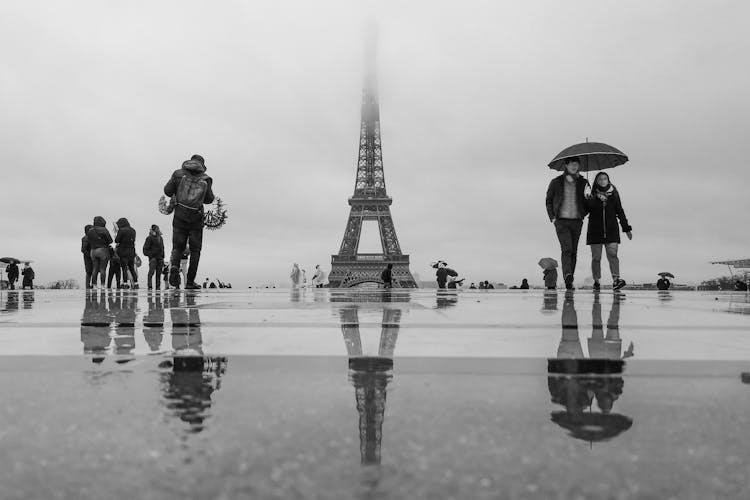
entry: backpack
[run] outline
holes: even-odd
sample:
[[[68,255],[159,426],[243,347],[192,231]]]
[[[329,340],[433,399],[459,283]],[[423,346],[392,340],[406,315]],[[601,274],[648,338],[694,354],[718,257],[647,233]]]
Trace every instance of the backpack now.
[[[177,188],[176,196],[178,204],[186,208],[193,210],[201,210],[205,197],[208,190],[208,184],[207,180],[208,176],[204,175],[194,176],[186,173],[181,179]]]

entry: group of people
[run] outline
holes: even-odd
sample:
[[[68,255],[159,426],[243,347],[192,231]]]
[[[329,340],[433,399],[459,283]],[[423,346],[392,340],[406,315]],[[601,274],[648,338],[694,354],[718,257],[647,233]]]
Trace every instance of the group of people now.
[[[213,203],[212,179],[205,174],[206,169],[204,157],[194,154],[189,160],[183,162],[181,168],[174,171],[164,188],[164,194],[175,200],[173,221],[172,248],[169,264],[165,266],[165,251],[162,233],[158,225],[152,225],[143,246],[143,254],[149,261],[148,288],[159,290],[162,275],[166,285],[179,288],[183,281],[185,289],[201,289],[195,281],[202,247],[204,204]],[[98,282],[101,288],[111,288],[113,277],[119,289],[122,284],[134,289],[139,288],[137,268],[140,264],[140,258],[136,252],[136,230],[131,227],[127,218],[121,218],[116,222],[114,239],[107,228],[105,218],[96,216],[92,225],[85,225],[81,246],[86,274],[86,288],[96,287]]]
[[[585,243],[591,247],[592,260],[591,267],[594,281],[593,290],[600,290],[602,251],[606,253],[612,277],[612,289],[619,290],[627,284],[620,276],[620,265],[618,255],[618,247],[620,243],[620,228],[632,240],[632,229],[627,220],[618,191],[611,182],[609,175],[600,171],[594,178],[593,188],[580,173],[580,158],[570,157],[564,160],[564,172],[550,182],[546,195],[546,206],[548,217],[554,226],[561,248],[561,262],[563,277],[566,289],[572,290],[577,261],[577,250],[584,219],[588,214],[588,225]],[[552,272],[545,275],[546,288],[555,288],[557,279],[556,272],[552,283]]]
[[[30,266],[29,262],[25,262],[23,268],[20,272],[20,275],[23,276],[21,287],[23,289],[34,289],[33,281],[35,276],[34,269]],[[8,281],[8,288],[11,290],[15,290],[15,284],[18,280],[19,276],[19,268],[16,262],[10,262],[6,267],[6,273]]]
[[[292,288],[301,288],[308,287],[306,269],[301,269],[297,263],[293,263],[293,265],[290,276]],[[315,271],[310,282],[309,286],[316,288],[324,288],[327,284],[327,275],[320,265],[315,265]]]

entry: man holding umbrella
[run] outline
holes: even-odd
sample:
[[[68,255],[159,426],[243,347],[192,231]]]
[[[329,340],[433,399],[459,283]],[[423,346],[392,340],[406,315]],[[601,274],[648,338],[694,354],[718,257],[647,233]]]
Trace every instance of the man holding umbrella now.
[[[8,281],[9,289],[14,291],[15,287],[15,283],[18,279],[19,275],[19,270],[16,259],[12,259],[8,258],[8,265],[6,266],[6,270]]]
[[[578,156],[574,156],[564,159],[564,173],[550,181],[546,196],[546,206],[549,219],[554,225],[561,249],[562,268],[566,289],[573,289],[573,284],[577,258],[577,249],[584,218],[586,214],[585,198],[590,196],[590,186],[587,180],[579,175],[580,163]]]

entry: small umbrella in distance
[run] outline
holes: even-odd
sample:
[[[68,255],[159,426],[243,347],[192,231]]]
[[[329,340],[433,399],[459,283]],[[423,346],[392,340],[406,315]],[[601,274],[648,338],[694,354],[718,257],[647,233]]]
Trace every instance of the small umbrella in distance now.
[[[441,260],[437,260],[437,261],[430,263],[431,267],[435,269],[437,269],[441,263],[445,264],[447,267],[447,263],[445,261]]]
[[[538,264],[541,268],[545,270],[554,269],[558,267],[558,263],[554,258],[546,257],[539,260]]]
[[[663,278],[670,278],[674,279],[675,277],[672,273],[668,272],[661,272],[657,274]]]
[[[549,168],[559,171],[563,171],[565,159],[577,156],[580,160],[580,171],[585,172],[596,170],[602,170],[616,167],[627,162],[629,158],[622,151],[607,144],[594,142],[586,142],[571,146],[558,153],[552,161],[548,164]]]

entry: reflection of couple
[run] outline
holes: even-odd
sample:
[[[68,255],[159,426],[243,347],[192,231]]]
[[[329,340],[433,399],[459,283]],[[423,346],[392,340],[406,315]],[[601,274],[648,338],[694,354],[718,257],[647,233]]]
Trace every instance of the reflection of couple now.
[[[624,359],[633,356],[633,343],[631,342],[626,351],[622,354],[622,342],[619,331],[620,306],[625,296],[617,292],[613,296],[613,300],[606,326],[606,336],[604,330],[599,293],[595,293],[592,314],[592,333],[588,341],[589,357],[599,359]],[[580,359],[585,358],[579,337],[578,326],[578,320],[574,302],[574,294],[566,291],[562,314],[562,333],[557,355],[558,358]],[[545,295],[545,308],[549,305]]]
[[[565,296],[561,318],[562,333],[556,359],[570,360],[563,363],[549,363],[548,387],[552,402],[563,406],[565,411],[551,412],[551,420],[568,431],[572,437],[592,442],[609,440],[632,427],[632,418],[612,412],[614,402],[623,394],[624,382],[622,376],[610,374],[614,366],[611,359],[621,364],[623,359],[633,356],[633,342],[623,354],[619,330],[620,305],[624,298],[622,294],[615,292],[606,327],[605,335],[599,293],[595,293],[592,314],[592,333],[588,341],[589,359],[585,358],[578,333],[578,321],[573,292],[568,291]],[[551,301],[549,296],[545,296],[544,308],[550,310]],[[595,399],[600,413],[594,413],[592,407]],[[622,367],[613,370],[619,373]],[[582,360],[578,364],[573,360]]]

